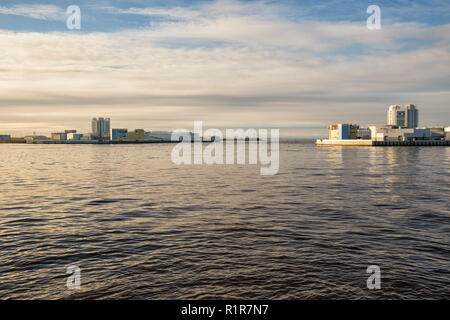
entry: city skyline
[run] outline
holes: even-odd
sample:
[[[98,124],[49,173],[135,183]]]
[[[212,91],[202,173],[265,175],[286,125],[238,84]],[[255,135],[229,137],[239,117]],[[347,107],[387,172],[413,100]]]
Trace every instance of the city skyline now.
[[[427,126],[421,125],[419,123],[419,111],[416,105],[408,104],[403,106],[399,105],[390,105],[386,111],[386,123],[376,125],[389,126],[404,128],[427,128]],[[114,135],[114,129],[118,135],[118,131],[132,129],[128,127],[124,130],[125,125],[122,127],[111,127],[111,119],[108,117],[92,117],[90,124],[90,130],[84,130],[85,125],[81,127],[84,129],[70,129],[66,126],[59,126],[59,131],[63,131],[72,133],[74,132],[80,135],[92,135],[92,139],[101,138],[109,138]],[[171,128],[167,130],[150,129],[147,127],[133,129],[142,131],[148,130],[154,132],[164,132],[168,133],[181,128]],[[0,135],[8,135],[12,137],[18,137],[18,135],[0,131]],[[430,126],[436,128],[448,128],[448,123],[442,125]],[[61,133],[57,132],[47,131],[44,134],[52,135]],[[31,134],[34,136],[42,136],[42,134],[35,131]],[[26,132],[22,136],[31,136],[30,132]],[[366,127],[374,124],[365,123]],[[245,127],[241,129],[250,129],[252,128]],[[238,129],[237,127],[228,129]],[[284,135],[284,137],[289,137],[289,135]],[[315,137],[312,135],[308,137]]]
[[[39,3],[32,1],[3,1],[0,7],[0,42],[3,51],[2,76],[0,83],[0,132],[21,135],[33,132],[45,134],[73,126],[87,132],[89,128],[84,119],[100,114],[113,118],[115,127],[144,128],[155,130],[170,130],[189,126],[195,120],[201,120],[209,127],[279,127],[281,135],[290,135],[318,137],[323,135],[329,122],[349,122],[385,124],[385,107],[394,104],[415,104],[422,110],[421,125],[428,126],[446,125],[449,117],[450,85],[449,25],[450,5],[436,1],[378,1],[382,14],[382,30],[367,30],[367,5],[354,1],[327,1],[322,3],[283,1],[276,3],[261,1],[222,1],[186,3],[180,2],[104,1],[98,4],[87,1],[78,1],[82,14],[81,30],[67,30],[65,8],[74,3],[65,1],[50,1]]]

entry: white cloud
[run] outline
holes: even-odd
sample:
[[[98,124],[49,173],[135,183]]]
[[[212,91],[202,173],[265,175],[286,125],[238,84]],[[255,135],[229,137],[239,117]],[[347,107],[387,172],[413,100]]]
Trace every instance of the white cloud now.
[[[211,2],[203,2],[195,4],[190,7],[174,7],[170,8],[164,7],[156,7],[138,8],[134,7],[127,9],[122,9],[114,7],[100,7],[107,9],[113,13],[132,14],[150,16],[163,16],[170,18],[196,20],[213,19],[221,17],[237,16],[244,17],[252,16],[279,17],[279,13],[280,13],[289,9],[281,4],[276,4],[265,1],[259,1],[247,2],[232,0],[218,0]]]
[[[15,15],[27,17],[40,20],[58,21],[62,21],[66,19],[66,12],[62,8],[52,5],[34,4],[30,4],[26,5],[16,5],[12,7],[8,7],[0,6],[0,14]]]
[[[199,43],[203,42],[220,41],[231,43],[240,43],[246,46],[278,46],[287,49],[299,49],[312,52],[316,54],[325,51],[344,48],[357,45],[364,45],[369,50],[398,50],[402,48],[398,40],[408,38],[414,41],[420,40],[433,41],[450,41],[450,26],[431,27],[417,23],[400,23],[384,24],[381,31],[371,31],[367,29],[365,19],[358,23],[321,21],[302,18],[292,18],[289,11],[294,9],[285,5],[267,1],[245,2],[230,0],[219,0],[213,2],[201,3],[188,8],[183,7],[167,8],[134,8],[126,9],[108,8],[113,12],[145,15],[149,15],[149,23],[152,27],[152,32],[144,35],[147,41],[157,40],[163,42],[175,44],[191,42]],[[154,23],[150,17],[155,15],[164,16],[170,20]],[[169,18],[176,18],[175,22]]]
[[[133,8],[126,9],[115,9],[111,10],[112,12],[126,14],[130,14],[150,16],[162,16],[170,18],[181,19],[190,19],[197,18],[201,16],[198,11],[191,10],[184,8],[179,7],[167,9],[155,8]]]
[[[36,33],[0,32],[0,44],[2,51],[0,58],[0,115],[3,122],[27,123],[49,123],[50,127],[60,124],[87,129],[89,117],[105,114],[112,117],[116,126],[155,128],[167,129],[192,125],[192,120],[204,120],[206,126],[259,126],[300,127],[323,126],[325,131],[329,122],[342,121],[383,123],[386,105],[394,103],[415,103],[421,107],[421,120],[430,123],[434,120],[426,114],[438,115],[438,119],[448,119],[448,102],[450,98],[450,62],[449,25],[432,27],[418,24],[397,24],[383,27],[381,32],[368,31],[364,24],[309,21],[285,21],[262,3],[257,3],[252,10],[250,3],[225,2],[230,6],[208,5],[210,10],[195,8],[185,11],[172,10],[171,14],[185,19],[164,23],[151,30],[127,30],[122,32],[78,34],[68,32]],[[433,40],[432,45],[407,51],[401,50],[400,39],[408,39],[412,41]],[[349,48],[355,44],[363,47],[353,55]],[[225,43],[218,46],[208,44],[216,41]]]

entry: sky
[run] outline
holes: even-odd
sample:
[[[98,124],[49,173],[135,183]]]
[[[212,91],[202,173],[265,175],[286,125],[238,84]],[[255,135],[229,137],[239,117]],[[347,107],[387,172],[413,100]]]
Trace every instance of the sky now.
[[[121,128],[155,130],[193,129],[193,122],[201,119],[205,128],[279,128],[281,136],[318,137],[327,135],[327,126],[332,123],[349,122],[365,125],[385,124],[387,107],[392,104],[414,104],[419,107],[421,126],[450,125],[450,2],[439,0],[420,1],[406,0],[333,0],[241,1],[233,0],[195,1],[55,0],[41,1],[0,0],[0,134],[9,133],[17,136],[31,133],[46,134],[72,128],[88,133],[91,117],[111,117],[111,127]],[[381,12],[381,30],[369,30],[365,22],[371,14],[366,12],[368,5],[379,5]],[[67,8],[75,4],[81,9],[81,29],[67,29]]]

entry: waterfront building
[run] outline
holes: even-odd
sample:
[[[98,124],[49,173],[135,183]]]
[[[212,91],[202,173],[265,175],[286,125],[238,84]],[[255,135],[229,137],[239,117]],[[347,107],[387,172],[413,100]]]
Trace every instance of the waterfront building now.
[[[391,105],[387,112],[387,125],[396,126],[406,128],[414,128],[418,127],[418,109],[413,105],[411,104],[404,107],[397,105]]]
[[[427,140],[431,140],[431,136],[432,137],[430,128],[400,128],[397,126],[390,126],[388,125],[384,126],[370,126],[371,133],[371,137],[373,141],[406,141]]]
[[[145,139],[145,133],[144,129],[134,129],[136,130],[127,133],[125,137],[121,138],[120,141],[144,141]]]
[[[91,121],[92,133],[95,138],[101,140],[109,140],[110,138],[110,118],[104,118],[101,117],[97,118],[93,118]]]
[[[443,138],[447,141],[450,141],[450,127],[445,127],[444,129],[444,133],[445,137]]]
[[[9,135],[0,135],[0,143],[7,143],[11,142],[11,136]]]
[[[148,141],[153,141],[158,142],[156,141],[165,142],[171,142],[172,140],[172,132],[164,131],[152,131],[148,132],[145,132],[145,140]],[[189,132],[191,139],[191,141],[200,141],[198,133],[195,133]]]
[[[40,143],[38,142],[46,141],[48,138],[46,136],[36,135],[35,134],[31,136],[25,136],[25,139],[26,143]]]
[[[412,132],[404,132],[402,141],[408,141],[427,140],[432,140],[431,130],[428,128],[412,128]],[[406,129],[401,129],[404,130]]]
[[[110,127],[110,118],[106,118],[105,121],[105,125],[104,134],[107,139],[110,139],[111,134]]]
[[[431,135],[431,140],[445,140],[445,128],[443,127],[432,127],[431,129],[430,127]]]
[[[26,141],[24,137],[11,137],[11,138],[10,142],[13,143],[26,143]]]
[[[96,136],[92,133],[83,133],[80,138],[80,140],[86,141],[84,140],[96,140]]]
[[[67,139],[70,140],[77,140],[75,141],[81,140],[81,139],[83,135],[84,134],[73,132],[69,132],[71,133],[67,133]]]
[[[338,140],[357,139],[358,134],[359,126],[355,124],[339,124],[335,125],[330,125],[329,128],[329,139],[332,140]]]
[[[422,128],[418,127],[418,109],[413,105],[407,105],[403,107],[396,105],[391,105],[387,113],[387,117],[388,125],[378,126],[371,126],[367,129],[361,128],[357,125],[353,124],[343,124],[331,125],[328,127],[329,131],[329,139],[317,139],[316,145],[348,145],[371,146],[392,145],[401,146],[399,145],[442,146],[447,145],[450,140],[450,127],[442,127]]]
[[[371,140],[371,132],[370,128],[359,128],[357,131],[357,139]]]
[[[128,131],[127,129],[120,129],[114,128],[116,129],[112,129],[112,141],[119,141],[127,135]]]
[[[51,139],[53,140],[57,140],[62,141],[67,140],[67,135],[64,131],[63,133],[51,133]]]
[[[91,123],[91,128],[92,134],[97,134],[98,130],[98,122],[97,118],[92,118]]]
[[[145,140],[152,141],[157,141],[170,142],[171,140],[172,133],[171,132],[163,131],[154,131],[150,132],[145,132]]]

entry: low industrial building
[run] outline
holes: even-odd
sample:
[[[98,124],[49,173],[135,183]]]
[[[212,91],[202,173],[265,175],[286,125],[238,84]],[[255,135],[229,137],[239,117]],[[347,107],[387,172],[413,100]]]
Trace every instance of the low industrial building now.
[[[84,134],[74,132],[71,132],[67,133],[67,140],[73,140],[77,141],[81,140],[81,139],[83,135]]]
[[[62,141],[67,140],[67,135],[64,131],[63,133],[51,133],[51,140],[53,140]]]
[[[371,132],[369,128],[360,128],[360,126],[356,124],[338,124],[334,125],[329,125],[329,140],[354,140],[358,139],[371,140]]]
[[[450,127],[445,127],[444,129],[445,139],[446,141],[450,141]]]
[[[46,141],[48,138],[46,136],[38,135],[34,135],[30,136],[25,136],[25,139],[26,143],[38,143],[44,141]]]
[[[335,125],[330,125],[329,128],[329,139],[332,140],[342,140],[353,139],[357,139],[357,132],[359,128],[359,126],[355,124],[339,124]]]
[[[157,141],[170,142],[171,140],[172,133],[171,132],[163,131],[154,131],[150,132],[145,132],[145,140],[152,141]]]
[[[136,130],[127,133],[125,137],[121,138],[120,141],[144,141],[145,139],[145,131],[142,129],[134,129]]]
[[[443,127],[432,127],[431,129],[430,127],[431,135],[431,140],[445,140],[445,128]]]
[[[128,129],[119,129],[115,128],[113,129],[112,130],[112,141],[120,141],[121,139],[122,138],[126,137],[127,133],[128,133]]]
[[[96,138],[94,134],[90,133],[83,133],[80,139],[80,140],[85,141],[97,140],[96,139]]]
[[[371,132],[370,128],[359,128],[357,131],[357,139],[368,140],[372,139],[371,138]]]
[[[26,143],[26,141],[24,137],[11,137],[11,141],[9,142],[14,143]]]
[[[0,143],[10,143],[11,141],[11,136],[9,135],[0,135]]]
[[[400,128],[396,126],[387,125],[383,126],[370,126],[371,134],[371,139],[374,141],[406,141],[427,140],[431,140],[431,132],[430,128]]]

